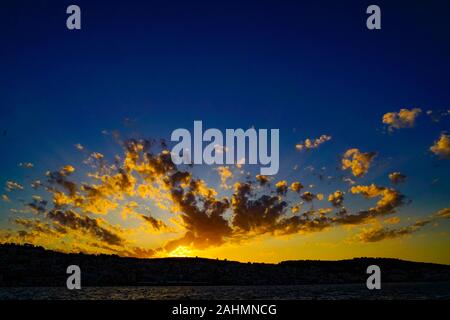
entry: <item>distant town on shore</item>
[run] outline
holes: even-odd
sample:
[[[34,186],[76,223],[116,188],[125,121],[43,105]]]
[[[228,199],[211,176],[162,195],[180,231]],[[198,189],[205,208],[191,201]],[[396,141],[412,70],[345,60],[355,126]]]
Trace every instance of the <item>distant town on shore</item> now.
[[[66,271],[69,265],[76,265],[80,267],[83,286],[140,286],[163,285],[280,285],[313,284],[364,283],[368,277],[366,270],[369,265],[378,265],[381,269],[382,282],[443,282],[450,281],[450,266],[430,263],[414,262],[388,258],[358,258],[336,261],[322,261],[308,260],[284,261],[276,264],[266,263],[245,263],[216,259],[194,258],[157,258],[147,259],[129,258],[112,255],[91,255],[80,253],[66,253],[56,252],[32,245],[2,244],[0,248],[0,286],[7,287],[36,286],[65,287],[68,275]]]

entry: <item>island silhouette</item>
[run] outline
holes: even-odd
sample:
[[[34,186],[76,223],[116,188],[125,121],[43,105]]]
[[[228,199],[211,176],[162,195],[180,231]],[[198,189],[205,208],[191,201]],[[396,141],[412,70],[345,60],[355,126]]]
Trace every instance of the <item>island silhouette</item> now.
[[[383,282],[450,282],[450,265],[407,261],[389,258],[356,258],[347,260],[331,261],[309,260],[285,261],[278,263],[246,263],[216,259],[196,258],[152,258],[146,259],[122,257],[102,254],[96,255],[77,253],[65,253],[48,250],[34,245],[2,244],[0,248],[0,287],[65,287],[68,275],[66,271],[69,265],[76,265],[80,267],[83,286],[110,286],[195,285],[287,285],[365,283],[368,276],[366,272],[368,266],[375,265],[380,266]]]

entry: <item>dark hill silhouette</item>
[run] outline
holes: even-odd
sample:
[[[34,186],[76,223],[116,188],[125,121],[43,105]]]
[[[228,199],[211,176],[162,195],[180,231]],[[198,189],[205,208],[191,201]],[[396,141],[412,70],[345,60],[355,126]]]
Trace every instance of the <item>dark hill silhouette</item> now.
[[[355,258],[350,260],[332,261],[315,261],[311,260],[285,261],[277,264],[259,263],[243,263],[232,261],[197,258],[157,258],[149,259],[127,258],[110,255],[69,254],[52,251],[30,245],[2,244],[0,248],[0,286],[65,286],[67,277],[66,270],[68,266],[73,264],[81,266],[82,286],[129,286],[152,285],[273,285],[308,284],[365,283],[368,276],[365,271],[369,265],[376,264],[381,268],[383,282],[450,281],[450,265],[423,263],[384,258]]]

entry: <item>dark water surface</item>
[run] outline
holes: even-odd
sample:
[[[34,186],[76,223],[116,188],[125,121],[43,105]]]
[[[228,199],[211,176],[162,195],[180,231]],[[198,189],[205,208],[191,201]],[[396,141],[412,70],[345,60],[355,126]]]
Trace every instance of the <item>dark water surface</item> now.
[[[74,300],[100,300],[134,300],[138,299],[151,300],[192,299],[192,300],[207,299],[295,299],[305,300],[318,299],[332,300],[357,299],[450,299],[450,283],[390,283],[382,284],[381,290],[369,290],[362,284],[319,285],[265,286],[156,286],[134,287],[86,287],[79,290],[71,291],[65,288],[43,287],[33,288],[29,287],[21,288],[0,287],[0,299],[24,299],[51,300],[55,299]]]

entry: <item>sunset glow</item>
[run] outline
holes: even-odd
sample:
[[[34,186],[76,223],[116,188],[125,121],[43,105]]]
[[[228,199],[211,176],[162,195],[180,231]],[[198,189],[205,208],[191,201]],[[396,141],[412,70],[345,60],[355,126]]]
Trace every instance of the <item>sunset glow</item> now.
[[[12,1],[3,21],[10,26],[4,37],[2,76],[9,81],[1,86],[0,145],[0,243],[27,243],[64,252],[78,252],[142,258],[179,257],[201,257],[249,262],[274,262],[303,259],[335,260],[358,257],[386,257],[450,264],[450,64],[450,48],[444,19],[421,18],[422,7],[406,8],[392,2],[387,3],[386,13],[386,29],[367,30],[365,7],[347,4],[344,17],[334,13],[344,11],[343,4],[330,1],[327,12],[319,3],[238,3],[213,3],[168,5],[143,2],[128,6],[124,1],[111,3],[111,11],[98,2],[86,3],[85,25],[79,30],[66,29],[64,6],[44,3],[25,9]],[[189,139],[185,149],[199,160],[175,163],[172,156],[178,142],[171,138],[174,132],[184,132]],[[230,130],[239,131],[246,148],[239,154]],[[19,22],[10,23],[14,14]]]

